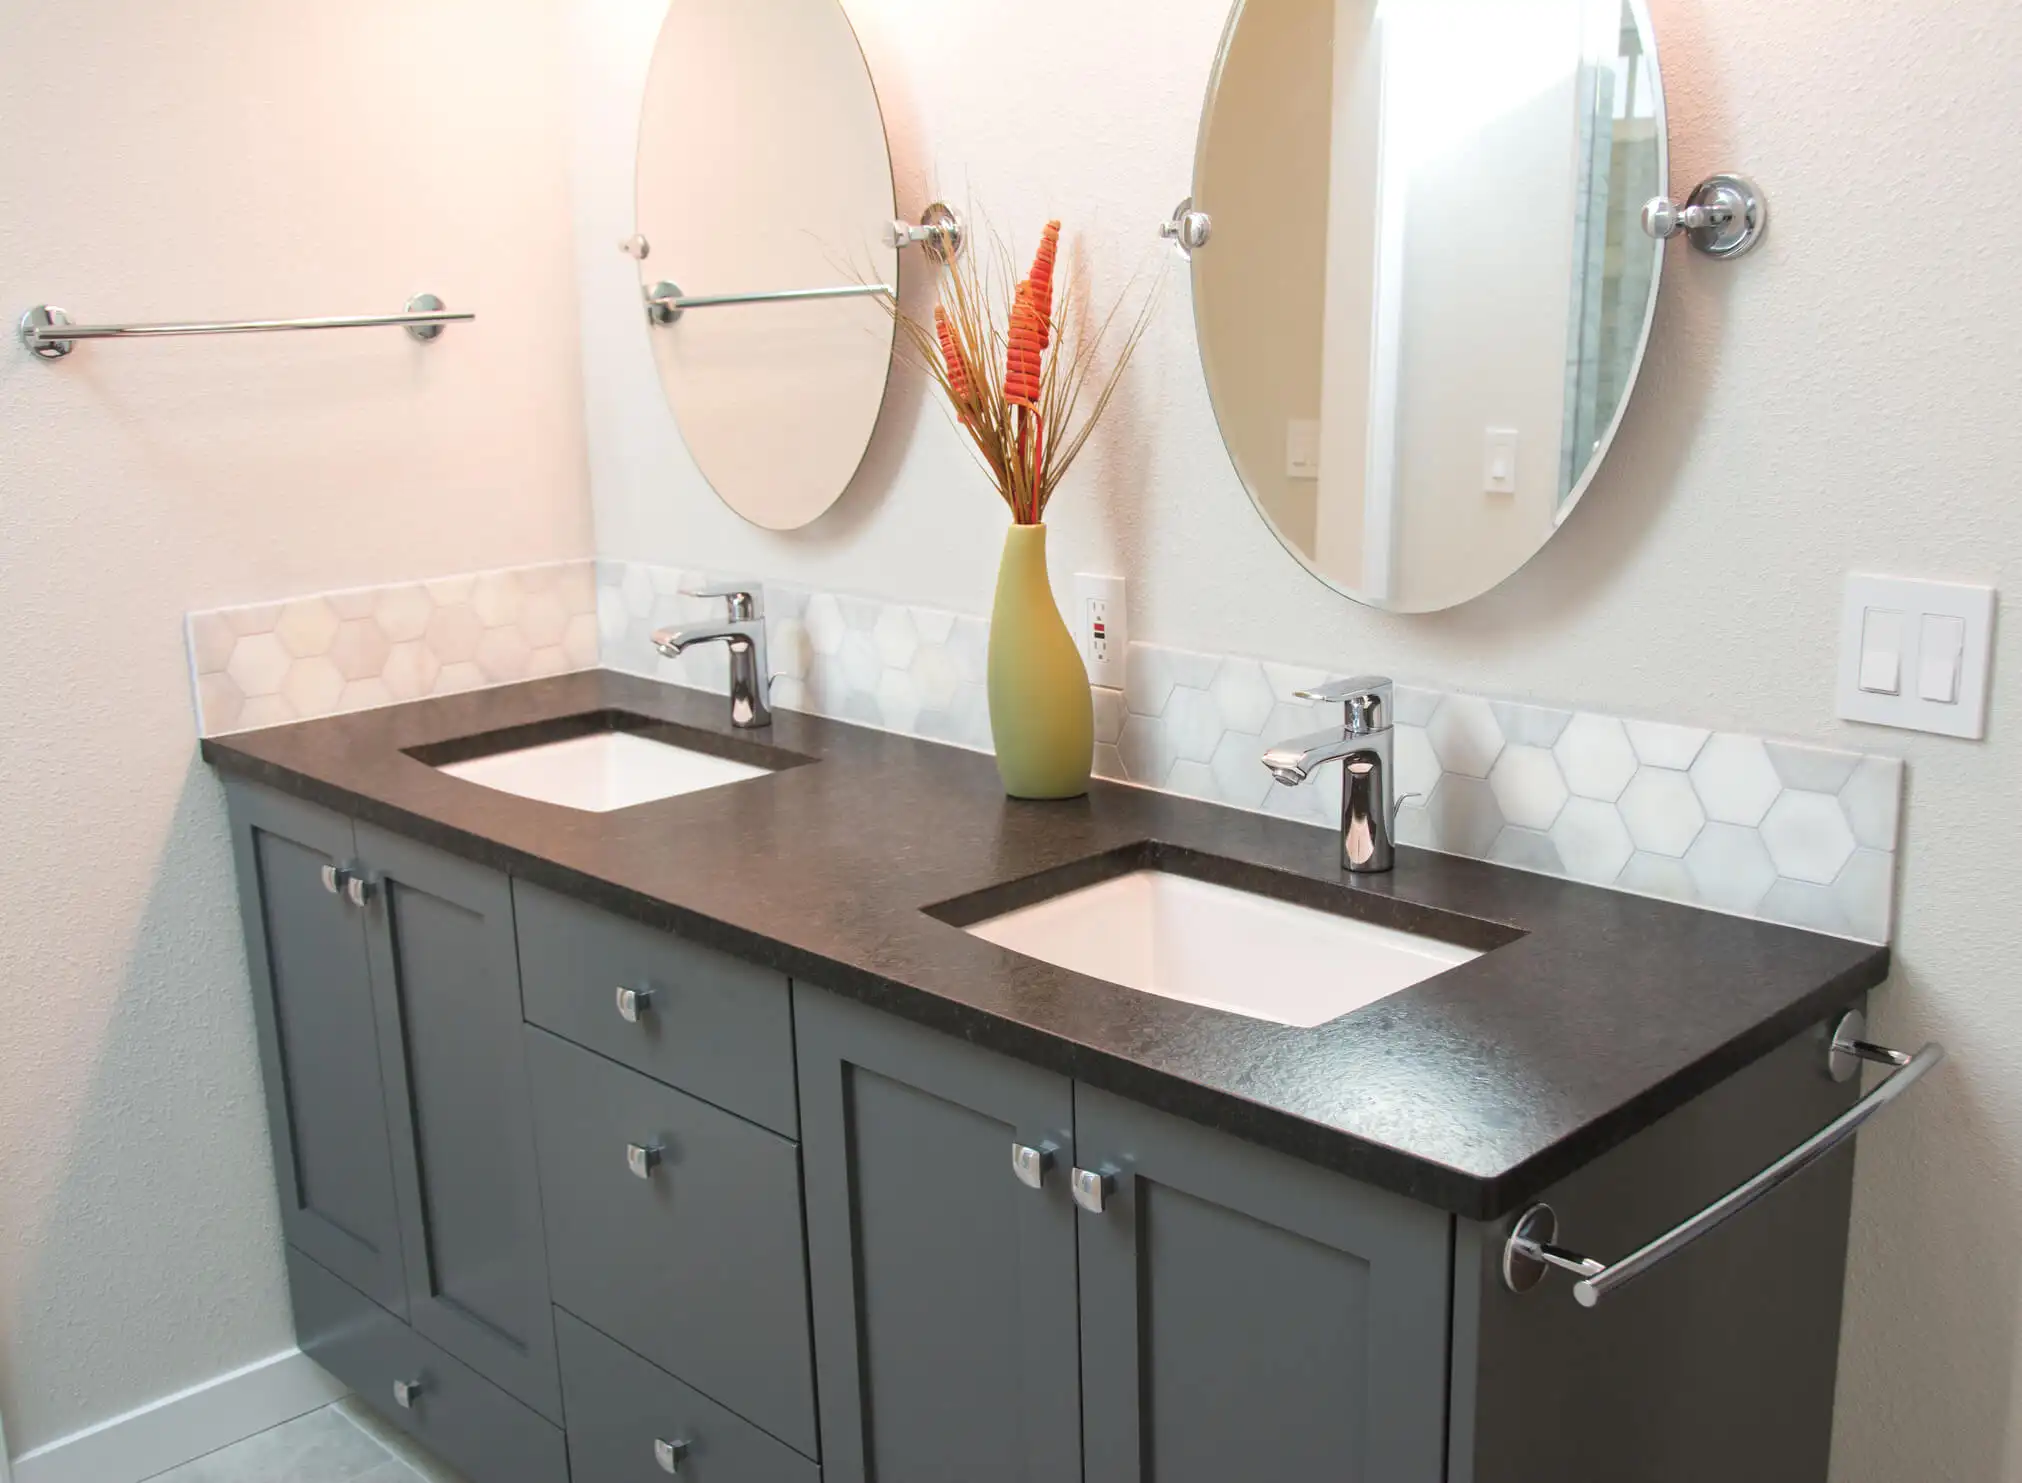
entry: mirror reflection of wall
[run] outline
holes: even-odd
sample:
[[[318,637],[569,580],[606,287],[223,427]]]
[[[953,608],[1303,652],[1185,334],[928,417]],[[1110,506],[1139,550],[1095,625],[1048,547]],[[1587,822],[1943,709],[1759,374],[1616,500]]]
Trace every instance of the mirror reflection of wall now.
[[[1237,467],[1279,537],[1315,572],[1361,601],[1414,612],[1453,605],[1497,584],[1548,540],[1606,444],[1640,356],[1660,258],[1636,217],[1662,180],[1661,96],[1646,29],[1626,0],[1284,0],[1243,6],[1228,35],[1204,122],[1194,195],[1216,224],[1212,245],[1194,257],[1197,323],[1217,412]]]
[[[794,292],[897,284],[897,254],[882,238],[895,214],[891,163],[877,94],[849,20],[835,0],[672,0],[656,48],[641,113],[637,171],[637,227],[646,245],[640,279],[649,295],[663,283],[695,298],[756,296],[757,301],[689,308],[650,329],[659,376],[689,452],[718,495],[743,518],[769,529],[796,529],[819,517],[841,496],[862,459],[885,397],[895,330],[888,310],[869,296],[793,299]]]

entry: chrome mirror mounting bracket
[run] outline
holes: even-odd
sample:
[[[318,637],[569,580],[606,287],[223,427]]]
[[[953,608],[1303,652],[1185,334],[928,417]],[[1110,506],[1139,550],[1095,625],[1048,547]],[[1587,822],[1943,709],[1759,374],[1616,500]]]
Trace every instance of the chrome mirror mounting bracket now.
[[[896,251],[917,244],[932,259],[943,264],[950,263],[961,254],[966,240],[965,227],[958,214],[943,202],[936,201],[927,207],[915,226],[897,218],[888,224],[884,236],[884,245]]]
[[[1719,260],[1743,256],[1759,244],[1767,230],[1769,215],[1767,199],[1752,181],[1738,174],[1722,173],[1708,177],[1697,186],[1682,206],[1667,197],[1654,198],[1643,207],[1642,224],[1647,234],[1661,242],[1683,234],[1697,250]]]
[[[1173,243],[1182,256],[1190,258],[1195,251],[1206,246],[1212,238],[1213,225],[1211,217],[1207,213],[1194,209],[1194,199],[1190,195],[1176,206],[1170,219],[1160,225],[1159,232],[1161,237]]]

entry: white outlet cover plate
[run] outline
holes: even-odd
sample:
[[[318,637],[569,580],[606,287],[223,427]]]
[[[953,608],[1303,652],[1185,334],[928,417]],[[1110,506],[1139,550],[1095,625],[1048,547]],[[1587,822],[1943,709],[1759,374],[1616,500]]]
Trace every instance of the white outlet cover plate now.
[[[1125,683],[1125,661],[1129,638],[1126,603],[1126,584],[1124,578],[1077,572],[1075,579],[1074,611],[1071,624],[1075,640],[1083,655],[1091,684],[1121,690]],[[1105,641],[1102,652],[1098,653],[1092,634],[1091,603],[1102,602],[1107,610]]]
[[[1846,581],[1837,683],[1837,715],[1849,720],[1969,739],[1984,738],[1997,596],[1992,587],[1853,573]],[[1926,701],[1917,694],[1924,617],[1960,618],[1965,630],[1956,703]],[[1859,687],[1865,617],[1870,609],[1901,613],[1900,694],[1876,694]]]

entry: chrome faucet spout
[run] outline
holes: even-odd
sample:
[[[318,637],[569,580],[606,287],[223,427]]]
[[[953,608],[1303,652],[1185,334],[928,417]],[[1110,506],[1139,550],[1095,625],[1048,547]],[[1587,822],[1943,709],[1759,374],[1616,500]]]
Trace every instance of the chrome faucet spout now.
[[[701,623],[660,630],[652,636],[656,648],[667,657],[678,657],[693,645],[714,641],[723,641],[733,644],[754,642],[763,638],[763,622],[755,621],[724,621]]]
[[[1309,780],[1314,770],[1326,763],[1343,759],[1363,746],[1365,739],[1349,735],[1339,727],[1275,744],[1263,754],[1263,763],[1277,781],[1288,786],[1296,786]]]

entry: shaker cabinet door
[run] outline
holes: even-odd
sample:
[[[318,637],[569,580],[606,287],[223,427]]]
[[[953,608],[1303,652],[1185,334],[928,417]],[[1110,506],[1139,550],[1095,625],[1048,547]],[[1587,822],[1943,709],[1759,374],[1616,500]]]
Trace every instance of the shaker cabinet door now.
[[[407,1270],[411,1322],[417,1331],[554,1422],[561,1420],[561,1399],[522,1032],[521,1003],[510,886],[504,876],[361,824],[357,843],[373,874],[366,911]]]
[[[1439,1212],[1101,1092],[1076,1085],[1076,1140],[1082,1167],[1114,1178],[1100,1212],[1079,1211],[1085,1483],[1434,1483],[1442,1477],[1447,1371],[1451,1220]]]
[[[355,843],[350,820],[278,794],[234,784],[228,791],[233,841],[284,1234],[288,1241],[393,1313],[406,1314],[406,1289],[367,948],[365,913],[344,895],[338,871],[352,864]]]
[[[1065,1079],[796,984],[795,1003],[809,1250],[825,1479],[832,1483],[1067,1483],[1081,1476],[1076,1342],[1074,1221],[1065,1178],[1072,1155],[1071,1086]],[[1014,1147],[1055,1148],[1053,1167],[1032,1188],[1014,1170]]]

